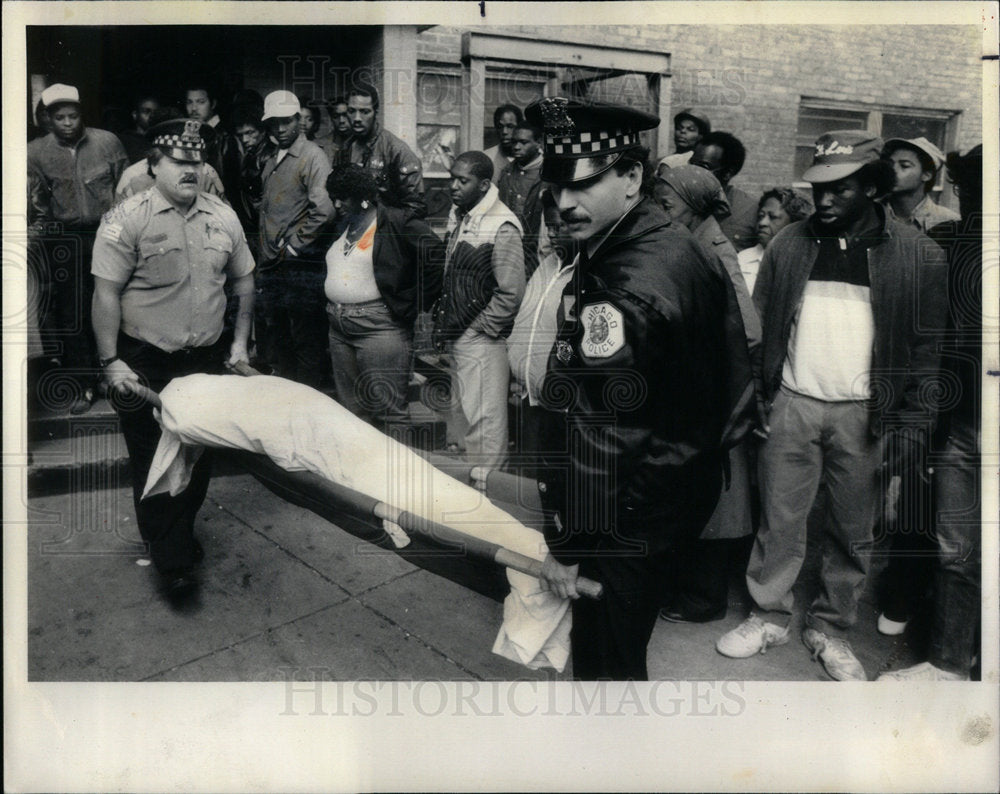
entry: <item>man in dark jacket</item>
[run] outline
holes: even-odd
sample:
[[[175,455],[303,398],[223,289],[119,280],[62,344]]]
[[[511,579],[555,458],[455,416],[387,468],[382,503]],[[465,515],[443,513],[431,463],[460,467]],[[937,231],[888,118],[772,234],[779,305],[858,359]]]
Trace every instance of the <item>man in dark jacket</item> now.
[[[656,127],[659,118],[637,109],[554,97],[538,101],[526,109],[526,119],[545,128],[544,180],[553,184],[552,193],[569,234],[581,244],[576,273],[562,295],[557,338],[542,389],[548,404],[566,411],[568,447],[562,477],[556,470],[538,487],[558,518],[545,530],[549,551],[542,569],[543,586],[574,601],[571,640],[575,678],[647,679],[646,647],[656,621],[664,575],[677,541],[697,537],[714,508],[721,488],[723,465],[721,442],[729,412],[729,357],[727,320],[736,309],[724,271],[706,259],[690,232],[674,225],[643,189],[648,151],[639,142],[639,131]],[[601,600],[577,600],[578,574],[601,581],[605,592]]]
[[[934,487],[938,517],[934,531],[938,549],[928,661],[881,675],[878,679],[911,681],[968,680],[979,650],[977,640],[980,623],[982,529],[980,476],[982,463],[980,450],[982,345],[983,214],[982,209],[983,165],[982,145],[978,145],[963,156],[953,151],[947,158],[948,177],[958,191],[962,220],[945,222],[929,230],[929,236],[945,248],[949,265],[949,310],[948,337],[943,349],[942,376],[951,397],[947,411],[943,411],[933,459]]]
[[[351,125],[352,136],[337,153],[333,167],[350,163],[359,164],[370,170],[378,183],[382,202],[390,206],[412,209],[420,218],[426,215],[421,161],[406,143],[390,132],[382,128],[378,120],[379,96],[376,87],[358,80],[348,94],[348,114]]]
[[[757,609],[739,626],[720,638],[716,647],[724,655],[741,659],[788,641],[795,604],[792,589],[805,558],[807,518],[822,478],[828,495],[820,591],[806,612],[802,640],[835,680],[866,680],[866,673],[845,639],[857,618],[858,602],[867,577],[875,511],[886,481],[919,457],[936,416],[935,389],[925,388],[937,372],[939,342],[947,308],[947,275],[941,249],[917,230],[890,219],[873,198],[891,188],[893,176],[880,157],[883,141],[862,130],[828,132],[817,140],[813,164],[802,177],[813,184],[816,213],[808,219],[788,225],[769,243],[753,293],[763,325],[762,382],[769,437],[760,452],[761,524],[747,570],[747,584]]]
[[[52,133],[31,142],[27,150],[30,224],[27,235],[32,246],[40,246],[44,260],[52,270],[41,273],[51,284],[53,301],[50,315],[44,325],[61,343],[61,363],[68,381],[74,385],[70,413],[79,414],[89,410],[95,398],[95,346],[90,324],[90,311],[93,281],[90,271],[95,235],[103,214],[113,206],[115,187],[128,163],[125,149],[113,133],[84,126],[79,93],[77,87],[55,83],[44,90],[41,97],[51,122]]]

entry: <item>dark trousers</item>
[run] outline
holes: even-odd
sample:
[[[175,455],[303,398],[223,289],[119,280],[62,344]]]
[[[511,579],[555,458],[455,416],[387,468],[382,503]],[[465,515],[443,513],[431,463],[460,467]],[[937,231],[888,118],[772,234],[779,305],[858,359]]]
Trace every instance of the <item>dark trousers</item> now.
[[[384,423],[406,421],[408,417],[407,391],[412,367],[412,329],[401,325],[393,316],[383,300],[377,299],[361,303],[347,304],[328,303],[326,309],[329,320],[329,348],[338,401],[356,415],[370,422]]]
[[[267,363],[278,375],[315,387],[320,385],[329,369],[328,350],[328,323],[326,315],[326,301],[323,286],[325,278],[321,265],[305,260],[284,259],[280,264],[260,271],[257,280],[259,307],[257,328],[258,357]]]
[[[882,579],[881,609],[889,619],[904,622],[913,617],[920,603],[930,587],[937,554],[937,545],[933,536],[933,497],[931,484],[922,481],[915,470],[903,472],[896,508],[896,520],[886,527],[891,534],[888,562]]]
[[[42,310],[39,322],[45,350],[59,356],[64,372],[83,388],[92,386],[97,379],[96,360],[96,349],[91,322],[91,302],[93,294],[93,277],[90,271],[95,229],[81,228],[68,228],[46,234],[38,243],[42,256],[43,298],[40,302]]]
[[[935,598],[931,637],[930,662],[946,671],[968,675],[973,655],[978,653],[976,638],[980,622],[981,588],[981,546],[982,526],[980,522],[981,501],[980,484],[981,464],[977,428],[968,423],[952,420],[948,437],[935,464],[935,483],[938,513],[937,528],[938,559],[935,575]]]
[[[574,679],[648,680],[646,649],[663,602],[664,590],[670,578],[677,548],[699,535],[714,510],[721,487],[721,466],[719,471],[705,470],[701,488],[692,488],[691,500],[685,507],[685,515],[672,515],[668,527],[665,518],[639,521],[628,516],[619,525],[626,537],[638,537],[656,527],[655,548],[650,543],[644,552],[626,548],[623,543],[609,539],[607,546],[596,554],[581,557],[579,575],[601,582],[604,590],[602,598],[595,600],[582,597],[573,602],[573,625],[571,631],[571,646]]]
[[[585,558],[580,562],[579,575],[601,582],[605,591],[599,600],[582,597],[573,602],[573,623],[571,631],[571,646],[574,678],[578,680],[648,680],[646,649],[656,622],[662,596],[662,586],[670,568],[672,552],[664,552],[653,555],[601,556]]]
[[[670,581],[672,594],[667,603],[673,609],[686,614],[694,615],[724,612],[728,605],[729,573],[731,566],[738,565],[745,571],[753,536],[746,536],[741,538],[718,538],[708,539],[698,538],[679,549]]]
[[[211,473],[211,454],[206,449],[194,468],[189,486],[175,497],[163,493],[141,501],[147,477],[162,432],[153,415],[153,407],[128,395],[111,395],[111,402],[117,412],[130,459],[134,504],[140,534],[149,547],[149,554],[158,571],[168,574],[190,568],[194,561],[194,520],[205,498]],[[173,378],[196,373],[216,374],[222,371],[222,365],[228,351],[228,340],[224,337],[213,345],[168,353],[152,345],[119,333],[118,356],[137,373],[144,384],[157,393]]]

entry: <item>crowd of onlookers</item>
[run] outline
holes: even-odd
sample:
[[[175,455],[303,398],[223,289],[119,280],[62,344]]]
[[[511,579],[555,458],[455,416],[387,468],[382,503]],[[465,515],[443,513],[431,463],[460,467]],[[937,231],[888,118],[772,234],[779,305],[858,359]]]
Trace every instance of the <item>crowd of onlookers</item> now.
[[[332,391],[349,410],[391,432],[406,422],[418,319],[451,375],[453,445],[472,462],[536,475],[545,455],[567,443],[543,380],[557,335],[557,316],[580,259],[555,192],[542,179],[545,131],[526,121],[520,107],[502,104],[493,115],[497,146],[460,153],[451,160],[448,187],[452,205],[443,239],[428,222],[420,158],[382,122],[377,88],[357,80],[344,96],[328,101],[283,92],[238,91],[221,117],[219,98],[207,85],[186,85],[183,104],[170,105],[153,96],[136,97],[129,128],[109,131],[83,126],[81,107],[86,102],[71,85],[51,85],[38,102],[28,154],[29,236],[41,266],[32,269],[33,357],[58,364],[75,385],[70,411],[85,413],[96,398],[97,371],[91,314],[93,238],[106,212],[151,190],[148,131],[164,121],[185,116],[210,129],[199,188],[222,199],[234,209],[256,262],[252,363],[258,369]],[[964,611],[945,614],[930,658],[936,669],[964,678],[972,665],[976,604],[968,592],[978,581],[978,519],[955,496],[974,494],[978,388],[977,283],[981,149],[946,156],[926,138],[884,141],[866,134],[817,141],[819,155],[854,149],[860,196],[828,195],[814,173],[812,194],[785,184],[752,196],[733,184],[748,154],[736,135],[714,129],[701,110],[685,109],[672,118],[674,153],[646,167],[643,192],[669,222],[688,229],[706,256],[719,260],[732,281],[749,348],[762,358],[761,400],[769,405],[768,438],[746,440],[730,454],[730,484],[703,536],[680,556],[674,596],[662,615],[673,621],[709,621],[725,615],[729,566],[744,565],[757,613],[719,641],[719,652],[744,657],[788,640],[780,619],[805,554],[804,523],[823,472],[831,496],[832,552],[824,552],[823,590],[812,612],[831,637],[843,637],[852,624],[867,571],[851,550],[871,529],[866,495],[880,483],[884,522],[897,527],[878,630],[898,635],[917,612],[933,578],[913,540],[948,536],[955,546],[938,576],[937,591],[959,588]],[[943,371],[954,376],[956,399],[941,408],[941,421],[912,426],[912,442],[886,470],[881,456],[848,448],[847,433],[864,433],[851,406],[877,399],[878,376],[847,382],[857,354],[896,364],[896,337],[879,337],[879,312],[895,313],[899,323],[922,318],[900,293],[923,262],[903,260],[897,228],[929,235],[949,259],[953,293]],[[805,338],[828,333],[839,321],[849,326],[840,361],[808,361]],[[776,269],[794,267],[812,257],[815,261],[801,305],[784,305]],[[867,209],[866,200],[878,208],[859,235],[807,235],[842,213]],[[963,216],[938,204],[933,197],[943,167],[960,195]],[[857,659],[841,656],[835,677],[857,678]],[[900,365],[929,380],[939,377],[937,364],[918,372],[909,359]],[[799,323],[803,304],[822,322]],[[890,387],[918,391],[927,384],[907,381]]]

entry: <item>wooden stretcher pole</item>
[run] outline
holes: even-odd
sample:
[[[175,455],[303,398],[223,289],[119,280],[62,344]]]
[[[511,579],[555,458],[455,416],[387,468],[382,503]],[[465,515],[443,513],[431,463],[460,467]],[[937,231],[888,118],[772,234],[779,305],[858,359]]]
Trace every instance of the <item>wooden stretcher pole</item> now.
[[[540,578],[542,565],[540,561],[491,542],[468,535],[444,525],[404,511],[382,502],[377,502],[373,512],[376,517],[394,522],[406,531],[441,544],[456,546],[474,556],[492,561],[535,578]],[[592,599],[599,599],[603,591],[602,584],[580,576],[575,584],[580,593]]]
[[[135,382],[129,382],[115,388],[120,393],[126,394],[130,393],[149,403],[158,409],[162,408],[162,403],[159,394],[142,384]]]

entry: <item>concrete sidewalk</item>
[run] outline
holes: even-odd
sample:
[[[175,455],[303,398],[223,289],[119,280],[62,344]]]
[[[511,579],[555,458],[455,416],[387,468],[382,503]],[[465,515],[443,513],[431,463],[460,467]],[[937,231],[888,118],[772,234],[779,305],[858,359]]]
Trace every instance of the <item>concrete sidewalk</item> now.
[[[185,610],[172,609],[157,593],[155,573],[142,556],[129,487],[83,488],[29,499],[28,570],[29,681],[279,681],[291,678],[411,680],[566,680],[571,672],[533,671],[490,653],[502,616],[502,605],[362,541],[312,513],[279,499],[248,475],[215,477],[195,529],[205,548],[200,597]],[[699,625],[658,624],[649,647],[649,669],[652,678],[687,680],[828,680],[820,665],[812,660],[796,634],[788,645],[742,661],[725,658],[713,650],[716,638],[742,621],[747,608],[738,579],[734,579],[729,614],[723,621]],[[870,586],[852,642],[871,679],[881,671],[917,661],[909,638],[888,638],[877,634]],[[814,587],[816,560],[809,560],[798,587],[806,592]]]

